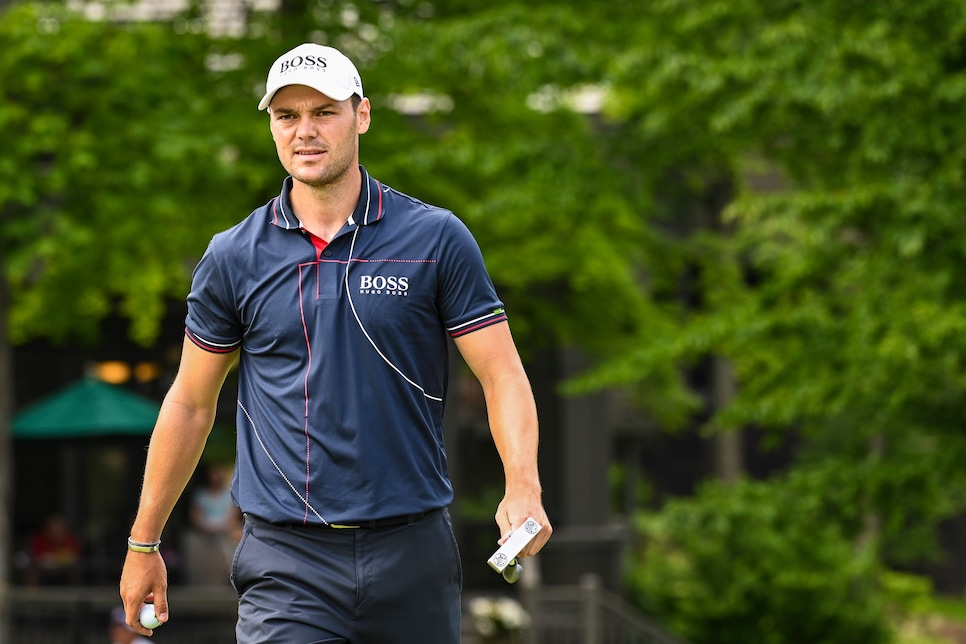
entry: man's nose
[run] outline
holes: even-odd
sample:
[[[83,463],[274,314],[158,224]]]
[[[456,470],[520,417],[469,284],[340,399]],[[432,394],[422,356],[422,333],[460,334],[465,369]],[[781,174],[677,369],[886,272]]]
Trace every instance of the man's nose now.
[[[318,132],[317,127],[313,119],[309,118],[299,119],[296,135],[301,139],[311,139],[316,137]]]

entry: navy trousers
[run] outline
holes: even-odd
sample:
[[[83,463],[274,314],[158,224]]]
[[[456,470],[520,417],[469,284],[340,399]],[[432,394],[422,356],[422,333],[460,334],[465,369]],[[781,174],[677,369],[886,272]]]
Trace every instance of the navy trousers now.
[[[457,544],[447,510],[432,512],[409,524],[370,528],[340,529],[271,524],[248,514],[232,566],[232,582],[240,598],[236,634],[237,644],[411,644],[416,643],[459,644],[460,633],[462,571]]]

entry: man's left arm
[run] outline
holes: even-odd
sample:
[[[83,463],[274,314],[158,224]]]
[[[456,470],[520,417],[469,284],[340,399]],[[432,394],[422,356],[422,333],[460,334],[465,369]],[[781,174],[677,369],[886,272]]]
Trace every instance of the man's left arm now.
[[[505,477],[505,495],[498,507],[495,518],[501,533],[500,545],[529,517],[536,519],[543,528],[521,553],[521,557],[538,553],[551,536],[552,527],[542,505],[542,490],[538,469],[538,420],[532,389],[506,322],[500,322],[461,336],[454,340],[462,356],[481,384],[485,398],[491,434],[503,464]]]

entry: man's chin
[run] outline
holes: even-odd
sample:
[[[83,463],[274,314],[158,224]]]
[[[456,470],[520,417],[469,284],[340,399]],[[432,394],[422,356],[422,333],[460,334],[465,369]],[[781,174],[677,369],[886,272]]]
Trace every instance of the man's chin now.
[[[335,169],[330,166],[322,167],[303,167],[295,167],[289,172],[295,180],[306,185],[314,187],[325,187],[341,181],[346,178],[351,166],[340,170]]]
[[[311,186],[322,186],[330,184],[334,178],[331,173],[322,171],[323,170],[312,168],[313,169],[299,168],[290,173],[296,181]]]

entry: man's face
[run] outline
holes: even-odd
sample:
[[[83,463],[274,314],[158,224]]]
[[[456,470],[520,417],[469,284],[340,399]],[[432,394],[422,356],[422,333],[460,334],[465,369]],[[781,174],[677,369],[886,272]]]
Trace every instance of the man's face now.
[[[323,187],[339,180],[349,170],[358,167],[358,135],[367,132],[370,122],[370,108],[368,99],[363,99],[357,109],[353,109],[351,98],[339,103],[314,89],[301,85],[292,85],[283,88],[276,93],[269,107],[271,130],[281,164],[295,180],[314,187]]]

